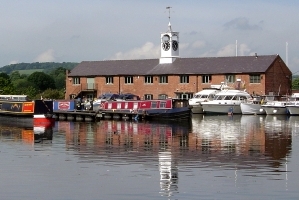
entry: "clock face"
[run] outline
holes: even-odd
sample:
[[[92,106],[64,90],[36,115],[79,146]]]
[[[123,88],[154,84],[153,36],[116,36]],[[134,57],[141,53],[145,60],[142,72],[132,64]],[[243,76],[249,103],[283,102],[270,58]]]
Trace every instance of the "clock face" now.
[[[178,48],[178,43],[175,39],[172,43],[172,47],[175,52]]]
[[[170,36],[166,34],[167,35],[163,35],[162,40],[164,42],[169,41],[170,40]]]
[[[170,49],[170,45],[169,41],[164,41],[166,42],[163,42],[162,46],[163,50],[168,51]]]

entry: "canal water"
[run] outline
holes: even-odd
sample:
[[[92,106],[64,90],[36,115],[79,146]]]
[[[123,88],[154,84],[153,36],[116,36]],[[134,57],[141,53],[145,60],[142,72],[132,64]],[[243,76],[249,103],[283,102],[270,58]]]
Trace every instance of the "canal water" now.
[[[239,115],[231,116],[213,116],[193,115],[191,121],[186,123],[180,122],[169,123],[103,120],[98,122],[79,122],[57,121],[53,127],[32,127],[32,123],[23,119],[13,118],[0,118],[0,199],[11,200],[30,200],[34,199],[53,200],[69,200],[126,199],[130,200],[169,199],[299,199],[299,117],[275,116],[243,116]]]

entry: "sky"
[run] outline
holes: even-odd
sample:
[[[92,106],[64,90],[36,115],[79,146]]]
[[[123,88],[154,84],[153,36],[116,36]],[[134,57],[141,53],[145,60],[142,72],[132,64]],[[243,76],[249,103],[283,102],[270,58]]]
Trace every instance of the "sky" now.
[[[180,52],[180,57],[186,58],[191,57],[216,57],[233,56],[268,55],[279,54],[294,74],[299,73],[299,56],[297,52],[299,47],[299,27],[298,18],[299,0],[212,0],[208,1],[196,0],[81,0],[51,0],[47,1],[35,0],[0,0],[0,67],[11,64],[20,63],[45,62],[71,62],[94,61],[122,59],[143,59],[160,57],[160,34],[168,30],[169,15],[173,31],[179,32]],[[166,7],[171,7],[170,12]]]

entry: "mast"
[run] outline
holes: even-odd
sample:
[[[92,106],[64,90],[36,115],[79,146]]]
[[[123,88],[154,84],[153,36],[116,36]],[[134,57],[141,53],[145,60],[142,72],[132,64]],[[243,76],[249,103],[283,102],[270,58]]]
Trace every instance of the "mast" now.
[[[286,65],[288,66],[289,65],[288,54],[288,45],[289,45],[287,41],[286,43]]]
[[[237,56],[238,52],[238,50],[237,47],[238,49],[237,43],[237,39],[236,41],[236,58],[238,55]]]

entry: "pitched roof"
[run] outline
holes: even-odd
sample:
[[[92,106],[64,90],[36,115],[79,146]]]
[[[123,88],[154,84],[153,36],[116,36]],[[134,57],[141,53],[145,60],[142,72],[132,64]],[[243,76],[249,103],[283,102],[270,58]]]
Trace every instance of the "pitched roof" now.
[[[117,60],[95,61],[84,61],[79,64],[70,72],[68,76],[89,76],[136,75],[145,75],[176,74],[217,74],[240,73],[263,73],[267,70],[279,55],[260,55],[258,56],[248,56],[226,57],[215,57],[193,58],[177,58],[172,64],[159,64],[159,59],[128,60]]]

